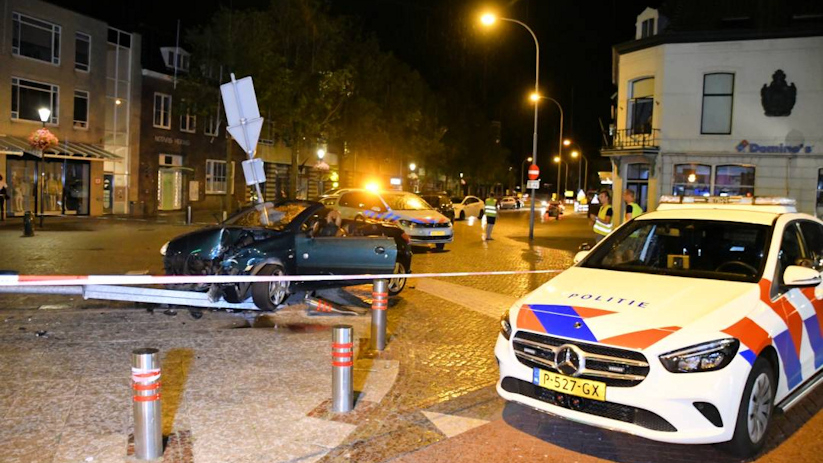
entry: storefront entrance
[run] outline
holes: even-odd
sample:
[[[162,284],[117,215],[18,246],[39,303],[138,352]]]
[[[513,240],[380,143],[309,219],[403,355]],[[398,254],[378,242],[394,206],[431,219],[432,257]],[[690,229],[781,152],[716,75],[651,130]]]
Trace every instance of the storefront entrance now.
[[[10,198],[7,207],[7,215],[11,217],[21,217],[28,211],[38,215],[88,215],[90,203],[90,166],[89,162],[60,159],[40,159],[26,155],[20,159],[7,158],[7,169],[6,176],[9,187]]]

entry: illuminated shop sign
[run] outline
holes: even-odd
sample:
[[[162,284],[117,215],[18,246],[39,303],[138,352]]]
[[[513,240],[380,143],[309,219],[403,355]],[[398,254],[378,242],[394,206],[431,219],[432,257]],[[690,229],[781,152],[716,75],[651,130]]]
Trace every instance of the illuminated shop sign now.
[[[737,152],[742,153],[784,153],[788,154],[807,153],[812,153],[813,149],[811,145],[807,146],[802,143],[795,145],[780,144],[776,145],[762,145],[755,143],[751,143],[746,140],[742,140],[736,147]]]

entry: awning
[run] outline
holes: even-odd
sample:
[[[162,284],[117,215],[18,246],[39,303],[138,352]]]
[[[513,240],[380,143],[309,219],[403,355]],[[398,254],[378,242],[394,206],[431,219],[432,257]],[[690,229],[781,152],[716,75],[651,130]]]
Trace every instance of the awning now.
[[[95,145],[85,143],[65,142],[61,142],[55,147],[49,149],[44,152],[43,156],[49,158],[78,159],[96,161],[119,160],[121,157]],[[38,153],[31,147],[26,139],[20,137],[8,136],[0,136],[0,153],[20,156],[27,154],[40,157]]]

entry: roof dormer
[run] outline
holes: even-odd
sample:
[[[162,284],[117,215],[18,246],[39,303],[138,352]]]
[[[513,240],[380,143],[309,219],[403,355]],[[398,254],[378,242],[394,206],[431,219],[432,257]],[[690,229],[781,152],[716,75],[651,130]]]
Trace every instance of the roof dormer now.
[[[190,53],[179,47],[161,47],[160,50],[164,60],[165,66],[169,69],[175,69],[184,72],[188,72],[190,64]]]
[[[667,22],[665,17],[660,15],[657,9],[649,7],[644,10],[641,14],[637,16],[636,27],[636,40],[643,39],[657,35],[664,30]]]

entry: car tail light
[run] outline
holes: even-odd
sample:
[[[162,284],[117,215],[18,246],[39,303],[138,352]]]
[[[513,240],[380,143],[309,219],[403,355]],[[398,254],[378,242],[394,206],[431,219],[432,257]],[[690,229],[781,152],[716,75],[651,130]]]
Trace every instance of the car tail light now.
[[[409,235],[408,234],[404,232],[403,234],[402,232],[401,238],[408,244],[412,243],[411,242],[411,239]]]

